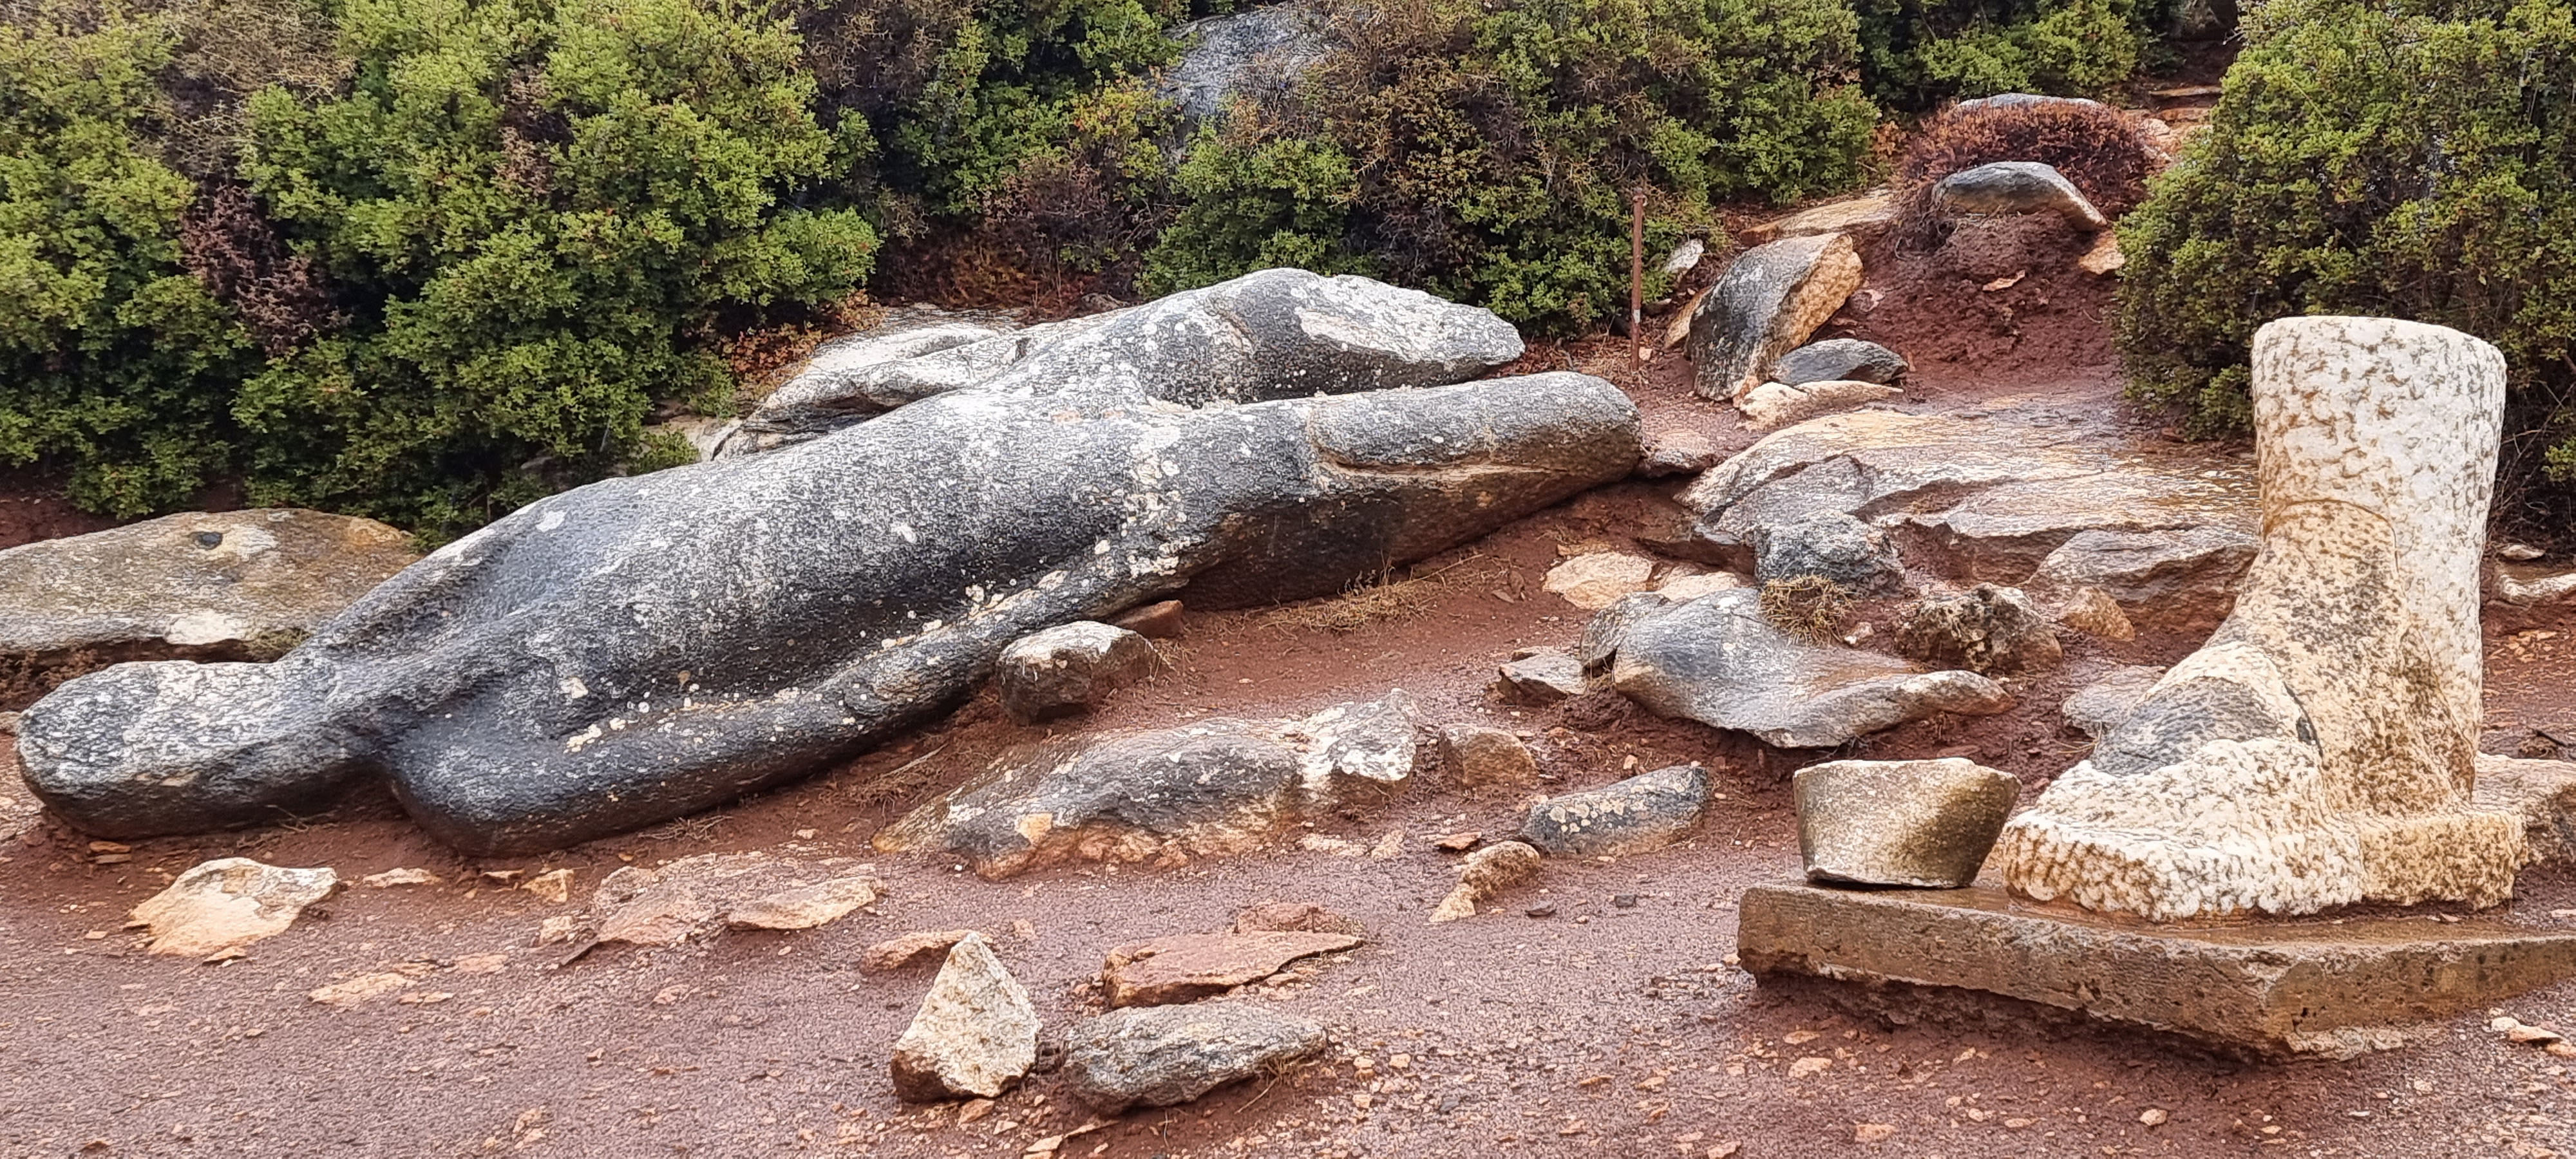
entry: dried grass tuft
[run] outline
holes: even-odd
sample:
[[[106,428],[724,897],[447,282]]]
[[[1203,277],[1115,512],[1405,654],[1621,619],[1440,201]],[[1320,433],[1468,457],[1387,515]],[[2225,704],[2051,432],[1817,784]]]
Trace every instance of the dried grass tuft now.
[[[1340,595],[1285,605],[1259,619],[1259,627],[1294,630],[1321,630],[1344,633],[1415,617],[1430,609],[1450,589],[1469,582],[1496,579],[1497,573],[1517,578],[1517,573],[1505,561],[1484,555],[1472,555],[1430,572],[1395,581],[1387,572],[1361,579]]]
[[[1821,643],[1836,635],[1852,609],[1852,592],[1845,587],[1821,576],[1804,575],[1768,581],[1762,588],[1759,603],[1764,617],[1785,632],[1808,643]]]

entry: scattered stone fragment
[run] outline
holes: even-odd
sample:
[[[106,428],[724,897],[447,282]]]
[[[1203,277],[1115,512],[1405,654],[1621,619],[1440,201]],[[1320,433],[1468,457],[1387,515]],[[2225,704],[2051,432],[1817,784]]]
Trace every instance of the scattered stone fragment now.
[[[2054,614],[2056,622],[2073,630],[2110,641],[2128,641],[2136,638],[2136,628],[2119,604],[2100,588],[2088,586],[2076,589],[2073,594],[2058,601]]]
[[[367,887],[380,889],[412,885],[437,884],[442,880],[428,870],[417,868],[396,868],[360,878],[361,883]]]
[[[2477,809],[2509,813],[2521,819],[2524,828],[2525,864],[2576,864],[2576,762],[2520,758],[2480,754],[2475,759],[2475,780],[2471,803]]]
[[[1670,845],[1697,824],[1708,802],[1711,789],[1705,768],[1693,763],[1655,770],[1590,790],[1543,799],[1531,805],[1519,839],[1549,856],[1597,856],[1641,853]]]
[[[1634,607],[1606,666],[1612,687],[1655,713],[1748,732],[1774,747],[1835,747],[1864,735],[1942,711],[1986,716],[2009,709],[2012,698],[1989,678],[1966,671],[1919,672],[1899,659],[1849,648],[1804,643],[1786,634],[1762,614],[1756,592],[1746,589],[1716,593],[1669,608]],[[1603,616],[1630,606],[1625,602]]]
[[[1819,576],[1858,594],[1887,595],[1903,589],[1904,577],[1896,552],[1884,531],[1845,513],[1827,511],[1753,529],[1754,578],[1762,584],[1805,576]]]
[[[1068,860],[1181,864],[1194,857],[1231,854],[1259,846],[1289,820],[1331,807],[1359,784],[1381,792],[1404,786],[1418,765],[1419,727],[1411,697],[1395,690],[1378,701],[1339,705],[1299,721],[1258,723],[1217,717],[1170,729],[1063,737],[1004,752],[977,778],[924,805],[875,837],[876,848],[888,852],[932,850],[963,859],[989,880]]]
[[[1118,946],[1109,951],[1102,973],[1112,1007],[1149,1006],[1188,1002],[1268,977],[1298,958],[1358,947],[1363,939],[1348,934],[1304,931],[1264,931],[1247,933],[1185,934]]]
[[[285,931],[304,908],[328,897],[340,885],[336,873],[328,868],[294,869],[271,866],[246,858],[233,857],[207,861],[182,872],[168,887],[133,908],[130,925],[149,927],[149,953],[204,958],[241,949],[252,943]]]
[[[1459,867],[1459,882],[1435,909],[1428,919],[1430,924],[1439,924],[1474,916],[1477,906],[1495,894],[1535,875],[1542,863],[1542,855],[1534,848],[1520,841],[1503,841],[1468,854]]]
[[[580,928],[579,919],[571,915],[557,915],[545,918],[541,921],[535,944],[542,946],[567,943],[573,940]]]
[[[827,924],[877,900],[883,883],[867,876],[851,876],[770,893],[735,906],[724,917],[729,927],[780,930],[805,930]]]
[[[977,932],[972,930],[958,929],[942,931],[916,931],[870,945],[861,954],[861,968],[870,971],[888,971],[901,968],[932,952],[946,953],[950,948]]]
[[[2162,1108],[2149,1108],[2140,1112],[2138,1120],[2141,1124],[2150,1127],[2160,1126],[2169,1120],[2169,1112]]]
[[[2528,562],[2543,558],[2546,553],[2540,548],[2520,542],[2506,542],[2497,547],[2495,553],[2501,559],[2516,562]]]
[[[2106,229],[2110,223],[2076,186],[2053,167],[2039,162],[2008,161],[1991,163],[1956,172],[1942,179],[1934,189],[1934,202],[1947,212],[1974,214],[2056,213],[2076,228],[2090,232]]]
[[[1584,694],[1586,687],[1580,661],[1560,649],[1543,649],[1501,665],[1493,686],[1504,701],[1527,705],[1542,706]]]
[[[2504,1032],[2508,1041],[2519,1044],[2546,1046],[2559,1041],[2564,1037],[2557,1032],[2543,1027],[2526,1024],[2518,1024]]]
[[[376,997],[410,988],[432,968],[424,964],[413,964],[411,968],[366,974],[313,989],[308,992],[308,999],[317,1004],[346,1008]]]
[[[2113,670],[2068,696],[2061,706],[2061,717],[2067,723],[2097,740],[2111,732],[2124,720],[2165,672],[2165,668],[2150,666],[2124,666]]]
[[[1068,1043],[1066,1062],[1072,1094],[1101,1114],[1117,1114],[1135,1106],[1160,1107],[1188,1102],[1229,1083],[1269,1073],[1323,1051],[1328,1040],[1319,1024],[1252,1003],[1230,1003],[1114,1010],[1076,1029]]]
[[[1474,848],[1482,840],[1483,834],[1479,831],[1462,831],[1441,836],[1433,841],[1434,848],[1447,852],[1465,852]]]
[[[2150,630],[2205,634],[2216,627],[2234,606],[2239,588],[2260,544],[2255,536],[2226,527],[2203,527],[2137,532],[2098,530],[2080,531],[2047,555],[2023,585],[2034,597],[2049,601],[2064,601],[2086,588],[2098,589],[2115,601],[2130,624]]]
[[[1523,742],[1509,731],[1488,726],[1467,724],[1444,727],[1440,732],[1440,744],[1444,763],[1454,783],[1462,787],[1519,787],[1534,784],[1539,774],[1534,757]]]
[[[1908,761],[1844,760],[1810,766],[1795,773],[1793,787],[1807,878],[1815,882],[1953,889],[1972,884],[2017,798],[2020,783],[2010,775],[1961,758]]]
[[[1233,927],[1235,933],[1288,932],[1325,933],[1364,937],[1366,931],[1361,923],[1312,903],[1294,902],[1272,902],[1249,907],[1237,913]]]
[[[653,947],[677,946],[712,929],[721,911],[683,885],[665,884],[646,887],[629,901],[601,920],[597,941]]]
[[[2023,672],[2053,667],[2063,659],[2062,645],[2048,619],[2022,590],[1981,583],[1969,592],[1928,597],[1909,609],[1897,627],[1896,646],[1900,654],[1935,665],[1965,669],[1983,674]]]
[[[1707,436],[1695,430],[1679,429],[1651,433],[1646,437],[1643,454],[1637,474],[1644,478],[1653,479],[1701,472],[1718,463],[1723,456]]]
[[[1767,375],[1773,382],[1790,386],[1839,381],[1855,381],[1874,384],[1895,384],[1911,371],[1910,365],[1902,356],[1880,344],[1859,339],[1837,338],[1808,344],[1780,356],[1771,363]]]
[[[1092,621],[1075,621],[1023,636],[1001,651],[995,676],[1002,708],[1019,724],[1030,724],[1086,710],[1116,690],[1147,676],[1160,662],[1160,655],[1141,633]]]
[[[956,943],[910,1024],[896,1042],[890,1070],[897,1095],[910,1102],[936,1102],[963,1097],[995,1098],[1027,1074],[1036,1061],[1040,1020],[1025,988],[1005,969],[981,934],[970,933]]]
[[[1749,426],[1756,431],[1771,431],[1824,415],[1851,410],[1866,404],[1898,396],[1903,390],[1894,386],[1862,381],[1834,380],[1812,380],[1801,384],[1765,383],[1746,393],[1736,404]]]
[[[1552,567],[1542,582],[1542,588],[1585,610],[1597,610],[1625,595],[1652,589],[1655,562],[1645,557],[1620,552],[1592,552],[1567,559]]]
[[[533,877],[518,886],[521,890],[535,894],[545,900],[559,904],[569,901],[573,871],[568,868],[558,868]]]
[[[1893,1124],[1857,1123],[1854,1126],[1854,1142],[1864,1144],[1880,1142],[1895,1136],[1896,1128]]]
[[[2104,229],[2096,238],[2085,254],[2079,257],[2076,264],[2083,272],[2098,277],[2107,276],[2125,268],[2125,257],[2119,245],[2116,233]]]
[[[1776,240],[1836,233],[1849,236],[1856,243],[1864,243],[1883,233],[1893,225],[1899,213],[1895,200],[1886,190],[1880,189],[1858,196],[1825,203],[1775,221],[1748,227],[1741,238],[1747,245],[1757,245]]]
[[[2496,591],[2499,598],[2510,604],[2525,606],[2555,600],[2576,592],[2576,571],[2564,572],[2527,580],[2501,571],[2496,575]]]
[[[1850,239],[1838,233],[1779,240],[1744,251],[1689,313],[1687,354],[1693,364],[1696,391],[1704,398],[1734,401],[1763,382],[1763,371],[1780,355],[1796,348],[1843,303],[1862,282],[1862,263]]]
[[[863,881],[870,892],[879,887],[872,879],[833,871],[833,861],[814,864],[756,852],[694,855],[656,868],[626,866],[608,875],[593,894],[592,913],[606,915],[600,920],[598,941],[667,947],[716,931],[727,912],[749,908],[761,913],[766,903],[790,894],[799,899],[791,904],[810,914],[824,911]],[[766,913],[783,919],[789,910],[769,907]],[[812,894],[800,893],[810,887],[827,887]]]
[[[1137,633],[1150,639],[1163,639],[1179,636],[1183,620],[1184,605],[1182,600],[1170,599],[1150,603],[1121,614],[1110,621],[1113,626]]]

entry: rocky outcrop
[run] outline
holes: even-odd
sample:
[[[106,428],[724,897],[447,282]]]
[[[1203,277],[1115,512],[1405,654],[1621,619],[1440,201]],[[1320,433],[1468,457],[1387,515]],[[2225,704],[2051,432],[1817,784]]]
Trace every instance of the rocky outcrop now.
[[[1306,0],[1281,0],[1230,14],[1192,21],[1171,30],[1172,37],[1187,44],[1179,61],[1166,72],[1158,95],[1175,103],[1184,116],[1195,120],[1217,116],[1237,97],[1258,100],[1289,92],[1308,68],[1323,58],[1329,48],[1322,14]]]
[[[1025,988],[1009,973],[980,934],[970,934],[955,944],[918,1011],[895,1045],[890,1068],[896,1094],[907,1101],[934,1102],[970,1097],[995,1098],[1024,1077],[1035,1063],[1040,1020]]]
[[[2216,627],[2233,607],[2238,588],[2260,545],[2257,537],[2231,527],[2194,527],[2150,532],[2086,531],[2072,536],[2042,560],[2024,587],[2041,600],[2063,602],[2085,588],[2095,588],[2114,601],[2130,624],[2151,630],[2206,633]]]
[[[1632,470],[1639,454],[1635,407],[1609,383],[1565,373],[1434,386],[1486,368],[1518,342],[1493,316],[1373,282],[1269,271],[1125,311],[1074,336],[1039,346],[999,375],[783,450],[601,482],[534,503],[409,567],[272,665],[129,664],[71,682],[24,714],[19,742],[31,782],[66,819],[104,836],[184,832],[264,820],[366,774],[387,773],[411,815],[438,836],[475,852],[551,847],[673,817],[811,772],[946,709],[983,680],[1003,646],[1031,632],[1185,591],[1193,607],[1235,607],[1337,592],[1355,577],[1427,555]]]
[[[995,880],[1066,860],[1181,863],[1192,858],[1236,853],[1260,846],[1284,823],[1332,807],[1358,783],[1383,791],[1404,786],[1417,770],[1420,728],[1410,698],[1398,691],[1379,701],[1338,706],[1301,721],[1267,723],[1214,718],[1178,728],[1060,738],[1006,753],[979,776],[921,807],[877,836],[876,848],[889,852],[933,850],[965,860],[982,876]]]
[[[2305,316],[2268,323],[2254,338],[2253,402],[2265,513],[2262,547],[2229,618],[2200,650],[2173,666],[2114,730],[2008,825],[1996,856],[2008,884],[2023,894],[2164,921],[2247,912],[2291,914],[2368,901],[2408,904],[2437,898],[2488,906],[2509,897],[2525,844],[2521,819],[2471,803],[2481,708],[2480,565],[2500,438],[2505,363],[2491,345],[2443,327],[2380,319]]]
[[[1949,213],[1988,214],[2054,213],[2082,231],[2096,231],[2108,228],[2108,220],[2073,183],[2053,167],[2039,162],[2007,161],[1984,164],[1947,175],[1934,187],[1933,200],[1938,207]]]
[[[1908,610],[1897,626],[1896,641],[1899,653],[1923,662],[1988,674],[2023,672],[2054,667],[2063,657],[2063,648],[2047,616],[2021,590],[1982,583],[1968,592],[1929,596]]]
[[[1658,769],[1594,789],[1542,799],[1530,805],[1519,839],[1550,856],[1598,856],[1643,853],[1671,845],[1697,824],[1708,803],[1711,789],[1706,769],[1695,763]]]
[[[1752,248],[1739,255],[1691,312],[1686,352],[1693,365],[1696,392],[1705,398],[1733,401],[1761,384],[1772,360],[1802,344],[1862,283],[1862,264],[1849,238],[1837,233],[1781,240]]]
[[[1737,405],[1748,426],[1761,431],[1773,430],[1827,414],[1851,410],[1871,402],[1881,401],[1902,394],[1901,388],[1864,381],[1820,380],[1793,385],[1779,382],[1767,382],[1746,393]]]
[[[1189,1102],[1227,1084],[1267,1074],[1322,1052],[1329,1040],[1323,1028],[1314,1022],[1243,1002],[1114,1010],[1081,1026],[1069,1037],[1066,1059],[1067,1081],[1072,1094],[1097,1113],[1111,1116],[1135,1107],[1162,1107]]]
[[[1984,676],[1964,671],[1921,672],[1897,658],[1846,648],[1807,644],[1788,635],[1765,618],[1751,589],[1735,589],[1660,608],[1646,604],[1653,597],[1634,597],[1608,612],[1625,615],[1610,666],[1611,685],[1657,715],[1691,719],[1714,727],[1746,731],[1769,745],[1790,748],[1833,747],[1883,729],[1942,712],[1982,715],[2005,711],[2012,701],[2002,688]]]
[[[305,908],[330,896],[341,884],[332,868],[291,869],[268,865],[247,858],[233,857],[203,862],[184,871],[163,890],[133,908],[131,922],[148,928],[150,954],[208,958],[236,956],[251,943],[286,931]]]
[[[291,648],[367,592],[417,559],[407,534],[372,520],[294,509],[258,509],[232,512],[178,514],[84,535],[40,541],[0,551],[0,668],[67,676],[126,659],[266,660]]]
[[[1910,364],[1894,351],[1876,343],[1858,339],[1838,338],[1805,345],[1776,358],[1769,367],[1768,376],[1774,382],[1792,386],[1833,381],[1852,381],[1876,384],[1895,384],[1911,371]]]
[[[1032,633],[1004,648],[997,662],[996,684],[1003,709],[1017,723],[1030,724],[1086,710],[1111,693],[1149,674],[1162,663],[1160,655],[1141,633],[1092,621],[1078,621]]]
[[[2016,801],[2021,786],[2012,775],[1959,758],[1912,761],[1836,761],[1806,767],[1794,774],[1793,787],[1805,873],[1810,882],[1948,889],[1972,884]]]
[[[2202,449],[2140,440],[2091,408],[2024,403],[1971,414],[1916,415],[1871,409],[1826,416],[1777,431],[1696,479],[1679,497],[1699,518],[1697,533],[1724,566],[1748,568],[1754,530],[1830,511],[1886,529],[1905,548],[1956,580],[2021,584],[2048,554],[2084,530],[2147,532],[2212,526],[2250,534],[2255,528],[2255,490],[2250,468]]]

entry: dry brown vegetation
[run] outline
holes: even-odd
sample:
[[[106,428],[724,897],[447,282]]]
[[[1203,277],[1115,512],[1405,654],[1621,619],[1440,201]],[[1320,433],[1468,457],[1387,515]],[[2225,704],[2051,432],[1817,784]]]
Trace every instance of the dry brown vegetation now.
[[[2078,187],[2105,214],[2116,217],[2141,201],[2154,166],[2154,149],[2127,113],[2092,102],[2055,101],[2022,105],[1950,110],[1928,120],[1900,156],[1892,183],[1901,208],[1904,231],[1911,241],[1928,242],[1941,237],[1940,220],[1931,203],[1932,190],[1944,176],[1980,165],[2004,161],[2033,161],[2051,165]]]

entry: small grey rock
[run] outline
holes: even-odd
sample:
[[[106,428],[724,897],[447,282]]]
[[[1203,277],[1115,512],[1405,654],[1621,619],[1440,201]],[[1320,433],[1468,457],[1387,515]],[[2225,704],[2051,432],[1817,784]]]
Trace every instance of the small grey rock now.
[[[1970,592],[1927,597],[1907,612],[1897,628],[1896,641],[1899,653],[1925,662],[1987,674],[2036,670],[2054,666],[2063,658],[2062,646],[2048,617],[2019,589],[1981,583]]]
[[[1838,761],[1810,766],[1795,773],[1793,788],[1806,876],[1816,882],[1956,889],[1972,884],[2019,794],[2019,782],[2009,774],[1960,758],[1908,761]]]
[[[2165,668],[2150,666],[2124,666],[2094,681],[2067,697],[2061,707],[2061,717],[2069,724],[2097,740],[2107,735],[2127,718],[2157,680],[2163,676]]]
[[[1244,1001],[1122,1008],[1091,1020],[1072,1033],[1065,1061],[1072,1094],[1099,1113],[1112,1116],[1136,1106],[1159,1107],[1186,1103],[1227,1084],[1268,1073],[1321,1052],[1328,1042],[1324,1028],[1315,1023]]]
[[[1895,352],[1879,344],[1860,339],[1841,338],[1812,343],[1793,350],[1772,361],[1769,380],[1793,386],[1813,382],[1844,380],[1888,384],[1898,383],[1910,370],[1910,364]]]
[[[1784,523],[1756,526],[1752,536],[1755,577],[1761,584],[1813,574],[1863,594],[1890,594],[1904,588],[1903,573],[1895,550],[1885,532],[1847,513],[1827,511]]]
[[[2051,166],[2039,162],[2009,161],[1988,163],[1948,175],[1934,188],[1934,201],[1942,208],[1951,213],[1998,214],[2055,213],[2077,228],[2092,231],[2108,228],[2108,220],[2073,183]]]
[[[1716,464],[1722,456],[1708,436],[1692,430],[1674,430],[1655,433],[1646,438],[1643,456],[1637,474],[1644,478],[1660,478],[1701,472]]]
[[[1500,665],[1494,687],[1507,702],[1538,706],[1555,703],[1585,693],[1586,685],[1581,662],[1566,652],[1550,649]]]
[[[1145,637],[1136,632],[1093,621],[1076,621],[1021,637],[1003,650],[998,662],[996,679],[1002,707],[1013,720],[1025,725],[1088,709],[1114,690],[1143,677],[1159,663],[1159,655]]]
[[[1711,787],[1704,767],[1694,763],[1661,768],[1595,789],[1547,798],[1531,805],[1519,839],[1551,856],[1597,856],[1647,852],[1671,844],[1698,822],[1708,802]]]

